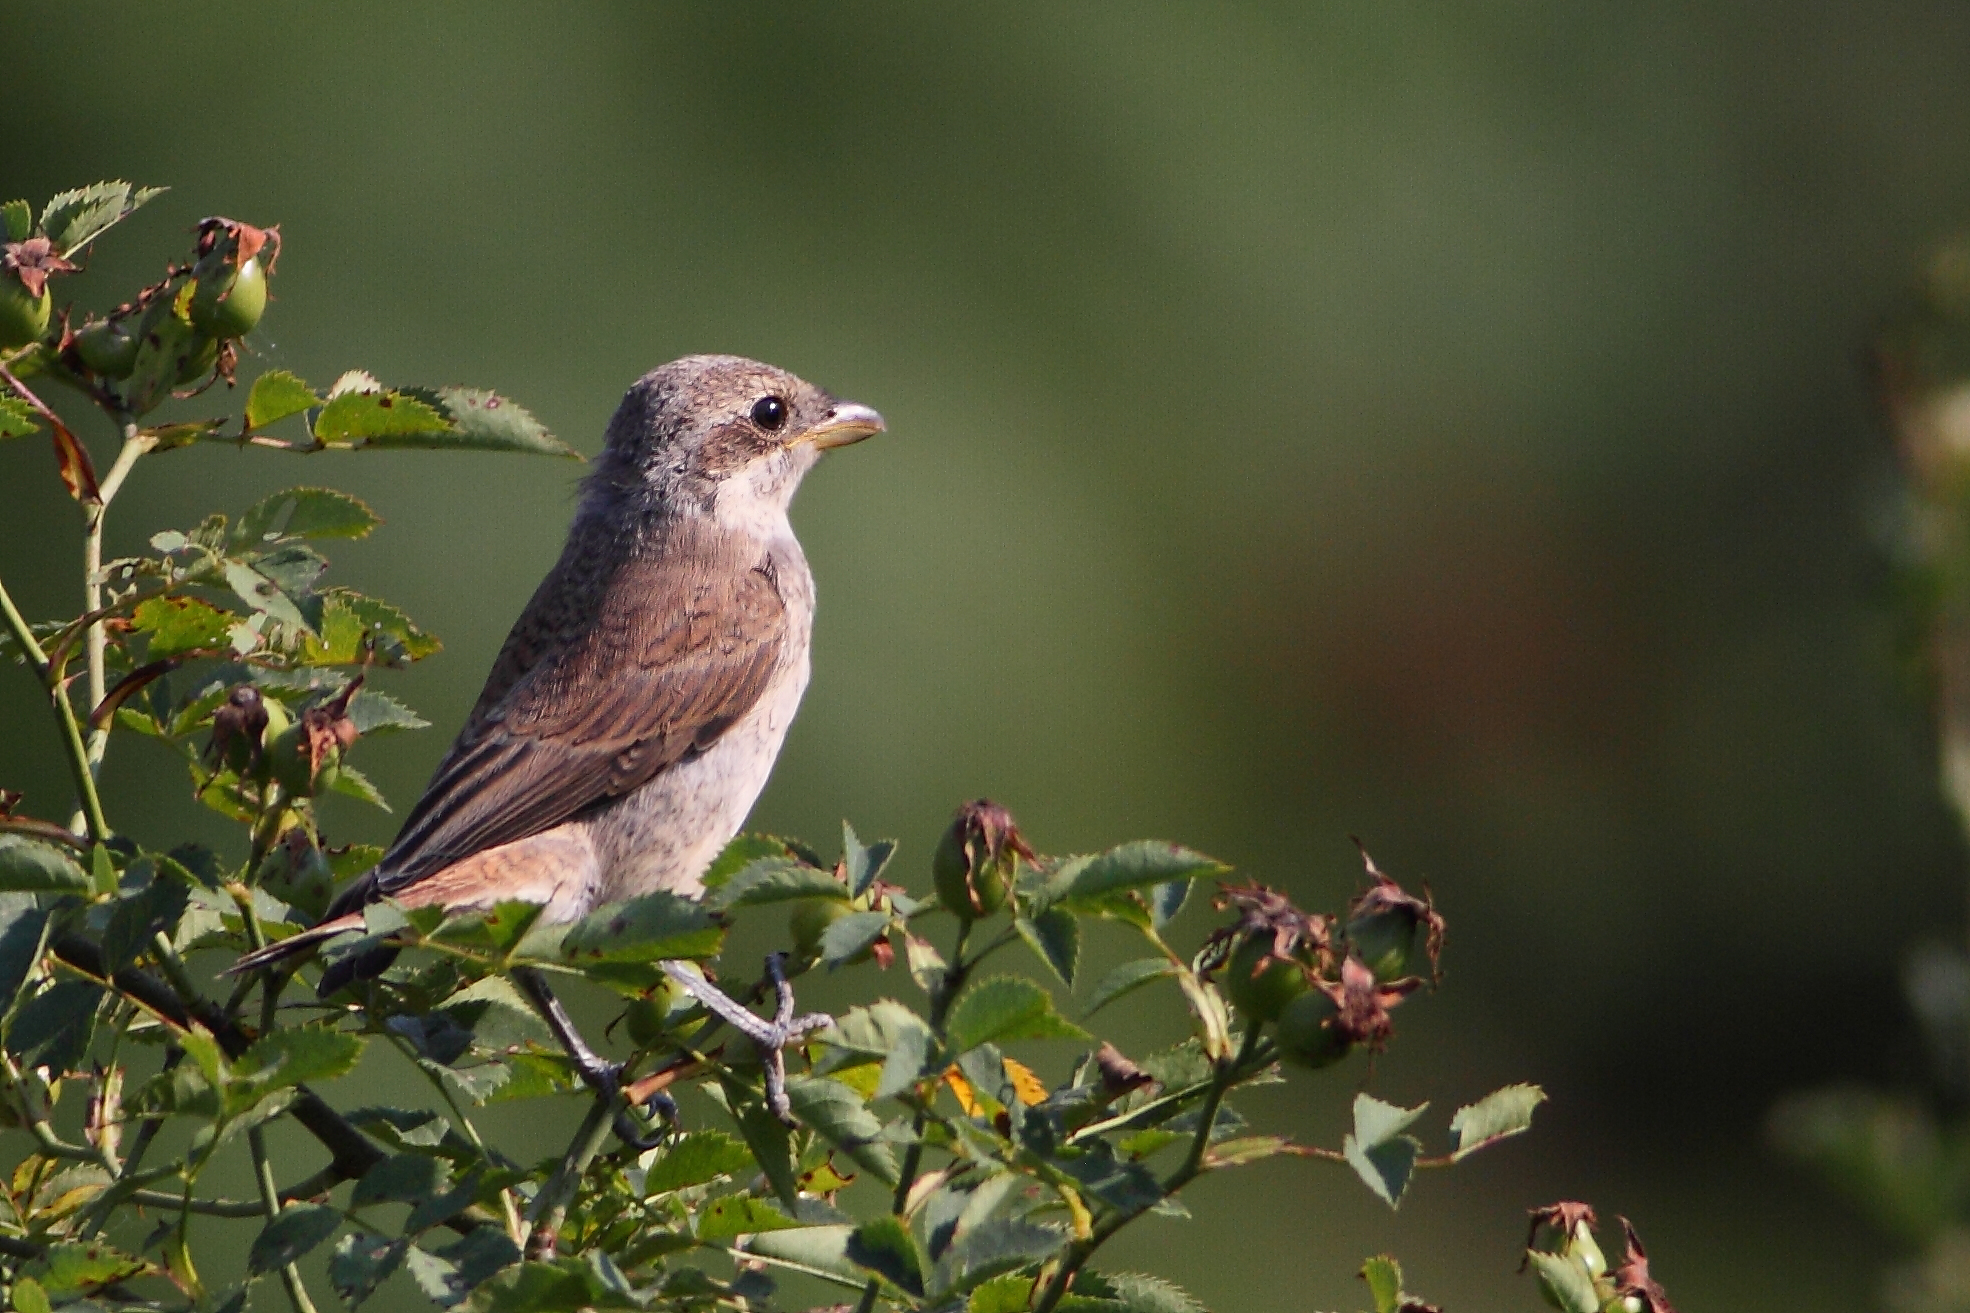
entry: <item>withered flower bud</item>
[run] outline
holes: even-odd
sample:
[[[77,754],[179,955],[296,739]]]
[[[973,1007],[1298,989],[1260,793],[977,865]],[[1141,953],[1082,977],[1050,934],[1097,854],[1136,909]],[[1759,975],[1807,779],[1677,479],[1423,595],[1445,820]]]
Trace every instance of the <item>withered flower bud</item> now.
[[[1012,883],[1019,859],[1036,862],[1036,853],[1024,842],[1009,811],[991,801],[982,799],[963,805],[941,839],[932,860],[934,882],[940,901],[964,922],[992,914],[1002,907]]]
[[[1623,1228],[1626,1244],[1623,1264],[1616,1273],[1617,1293],[1625,1299],[1639,1300],[1645,1313],[1675,1313],[1662,1286],[1650,1277],[1647,1255],[1631,1223],[1624,1217],[1619,1219]]]
[[[1360,848],[1364,864],[1373,884],[1351,905],[1345,932],[1352,949],[1380,980],[1390,981],[1413,974],[1419,930],[1423,935],[1433,985],[1440,980],[1440,956],[1446,923],[1435,909],[1426,883],[1422,900],[1414,897],[1378,868],[1364,848]]]
[[[1108,1042],[1103,1042],[1094,1055],[1104,1098],[1111,1101],[1156,1082],[1152,1077]]]
[[[258,765],[262,748],[262,737],[269,721],[269,713],[259,690],[248,683],[234,687],[214,714],[212,732],[207,752],[208,762],[230,768],[243,777]]]
[[[1590,1275],[1598,1275],[1606,1270],[1606,1260],[1593,1237],[1593,1228],[1599,1224],[1596,1214],[1591,1205],[1576,1201],[1560,1201],[1553,1204],[1528,1210],[1529,1223],[1526,1250],[1565,1255],[1578,1251]],[[1529,1260],[1522,1260],[1519,1271],[1524,1272]]]
[[[48,237],[38,236],[19,242],[7,243],[0,247],[0,266],[23,286],[30,296],[38,298],[46,291],[49,278],[56,274],[76,271],[80,267],[58,255]]]
[[[1221,987],[1231,1002],[1250,1022],[1261,1023],[1276,1020],[1287,1005],[1306,991],[1311,977],[1331,965],[1329,918],[1303,912],[1279,892],[1254,883],[1246,885],[1223,885],[1214,906],[1237,909],[1238,919],[1212,934],[1201,956],[1208,972],[1222,971]]]

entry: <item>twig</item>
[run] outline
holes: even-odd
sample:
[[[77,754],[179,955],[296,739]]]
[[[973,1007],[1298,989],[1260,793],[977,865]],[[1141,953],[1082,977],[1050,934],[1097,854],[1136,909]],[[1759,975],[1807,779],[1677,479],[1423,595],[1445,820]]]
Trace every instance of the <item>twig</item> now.
[[[49,696],[62,733],[66,756],[76,787],[81,813],[90,837],[99,842],[109,839],[111,832],[104,815],[78,721],[61,679],[4,586],[0,582],[0,616],[29,660]]]
[[[551,1259],[556,1251],[560,1228],[581,1178],[609,1135],[615,1098],[598,1093],[555,1173],[541,1189],[528,1213],[530,1231],[525,1247],[528,1258]]]

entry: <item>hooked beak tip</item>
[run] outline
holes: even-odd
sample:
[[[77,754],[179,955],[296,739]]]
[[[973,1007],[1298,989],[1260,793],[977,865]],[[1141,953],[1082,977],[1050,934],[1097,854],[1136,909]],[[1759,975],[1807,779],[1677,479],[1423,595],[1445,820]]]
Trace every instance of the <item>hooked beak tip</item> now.
[[[886,430],[886,425],[881,415],[869,406],[844,401],[833,406],[822,420],[802,434],[798,441],[811,442],[818,450],[826,450],[854,443]]]

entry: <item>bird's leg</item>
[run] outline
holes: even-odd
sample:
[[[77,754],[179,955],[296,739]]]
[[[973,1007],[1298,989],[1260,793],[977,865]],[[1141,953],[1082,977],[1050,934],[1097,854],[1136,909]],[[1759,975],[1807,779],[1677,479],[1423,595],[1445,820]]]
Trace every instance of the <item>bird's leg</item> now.
[[[794,992],[784,973],[784,954],[774,953],[766,957],[766,971],[775,991],[776,1007],[773,1021],[763,1020],[708,982],[668,961],[662,964],[667,975],[677,985],[705,1005],[712,1013],[747,1036],[760,1052],[765,1071],[766,1097],[769,1109],[783,1122],[793,1123],[786,1088],[784,1049],[800,1040],[806,1033],[832,1025],[833,1018],[823,1013],[795,1017]]]
[[[581,1079],[605,1099],[613,1100],[621,1093],[621,1066],[606,1061],[589,1048],[541,974],[536,969],[516,967],[512,973],[515,981],[540,1013],[554,1035],[573,1061]],[[627,1144],[639,1150],[653,1148],[662,1141],[662,1133],[653,1136],[638,1132],[624,1109],[616,1114],[613,1131]],[[669,1095],[659,1092],[648,1100],[649,1112],[672,1126],[678,1122],[678,1106]]]

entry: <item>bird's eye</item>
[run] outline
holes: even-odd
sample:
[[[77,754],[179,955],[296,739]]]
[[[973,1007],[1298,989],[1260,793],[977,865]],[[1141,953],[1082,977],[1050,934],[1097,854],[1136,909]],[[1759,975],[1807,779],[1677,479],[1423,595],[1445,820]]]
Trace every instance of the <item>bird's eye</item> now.
[[[786,404],[783,399],[777,396],[769,395],[758,400],[751,409],[751,419],[760,428],[767,431],[777,431],[785,424],[788,412]]]

